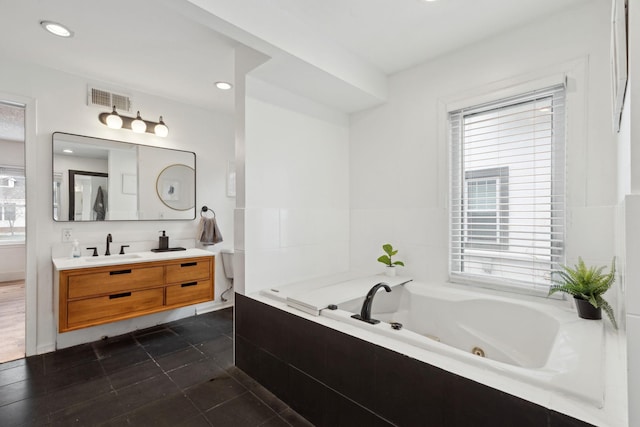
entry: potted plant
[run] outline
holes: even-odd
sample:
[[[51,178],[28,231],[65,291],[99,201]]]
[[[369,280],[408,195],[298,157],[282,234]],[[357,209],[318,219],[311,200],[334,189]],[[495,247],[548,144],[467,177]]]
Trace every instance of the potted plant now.
[[[376,260],[386,265],[385,272],[386,276],[395,276],[396,272],[395,267],[399,265],[400,266],[404,266],[404,263],[401,261],[392,261],[392,257],[398,253],[398,250],[394,250],[391,244],[384,244],[382,247],[385,253],[385,254],[381,256]]]
[[[573,295],[579,317],[586,319],[602,319],[601,312],[603,308],[615,328],[617,330],[617,325],[612,308],[609,304],[602,296],[611,286],[614,282],[615,278],[615,258],[613,259],[610,270],[608,274],[603,274],[603,271],[606,266],[596,267],[595,266],[587,267],[580,256],[578,264],[571,268],[566,266],[562,266],[562,270],[556,271],[560,279],[552,279],[555,284],[550,287],[549,294],[550,295],[556,292],[562,292]]]

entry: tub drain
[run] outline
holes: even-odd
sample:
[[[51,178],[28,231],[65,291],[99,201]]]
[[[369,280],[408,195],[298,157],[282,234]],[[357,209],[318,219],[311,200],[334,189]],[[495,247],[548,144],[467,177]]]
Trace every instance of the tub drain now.
[[[485,353],[484,350],[479,347],[474,347],[471,351],[473,354],[481,357],[485,357]]]

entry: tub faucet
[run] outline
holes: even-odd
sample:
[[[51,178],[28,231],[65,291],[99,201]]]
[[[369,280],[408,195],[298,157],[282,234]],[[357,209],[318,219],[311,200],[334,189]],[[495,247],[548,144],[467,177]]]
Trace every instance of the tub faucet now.
[[[382,286],[387,292],[391,292],[391,288],[384,282],[380,282],[372,287],[367,294],[363,303],[362,309],[360,314],[355,314],[351,316],[352,318],[366,322],[372,324],[376,324],[380,322],[379,320],[375,319],[371,319],[371,310],[374,297],[376,293]]]
[[[112,241],[112,235],[109,233],[106,238],[106,249],[105,256],[109,256],[110,254],[110,244]]]

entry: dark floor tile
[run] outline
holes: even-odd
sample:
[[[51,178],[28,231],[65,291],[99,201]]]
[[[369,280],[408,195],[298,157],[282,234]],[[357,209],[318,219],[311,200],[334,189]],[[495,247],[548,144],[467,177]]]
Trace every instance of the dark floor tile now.
[[[27,398],[34,397],[45,394],[46,392],[46,387],[43,381],[24,380],[0,387],[0,406],[19,401]]]
[[[83,426],[89,426],[98,425],[118,416],[122,414],[123,410],[119,404],[114,392],[112,392],[64,409],[50,414],[51,425],[65,427],[72,425]]]
[[[231,427],[246,426],[259,426],[274,417],[275,413],[249,392],[240,396],[214,408],[204,414],[213,425],[223,427],[227,426]]]
[[[286,404],[271,392],[264,387],[259,384],[249,390],[266,405],[272,409],[275,413],[280,413],[289,408]]]
[[[178,427],[208,427],[212,426],[204,415],[199,415],[195,417],[182,422],[182,423],[175,425]]]
[[[95,352],[91,344],[84,344],[59,350],[44,355],[44,361],[45,375],[63,369],[69,369],[79,365],[87,363],[97,359]]]
[[[115,372],[108,377],[114,390],[117,390],[148,379],[159,376],[164,374],[161,368],[153,360],[149,359],[147,361],[131,367]]]
[[[171,397],[181,393],[177,386],[164,374],[136,383],[124,388],[117,390],[117,399],[124,411],[127,412],[135,410],[156,400]]]
[[[166,372],[168,372],[199,361],[207,357],[193,347],[188,347],[188,348],[157,358],[156,361],[161,368]]]
[[[226,372],[235,379],[247,389],[251,389],[259,386],[258,382],[236,366],[229,368]]]
[[[193,402],[195,406],[204,412],[212,408],[238,396],[247,390],[234,379],[228,376],[221,376],[194,386],[186,390],[185,393],[189,399]]]
[[[105,377],[100,377],[86,382],[82,382],[56,391],[47,395],[47,399],[50,412],[57,412],[64,409],[96,398],[102,395],[109,394],[112,390],[109,380]]]
[[[233,349],[233,340],[225,335],[218,335],[217,337],[209,341],[193,346],[205,355],[209,357],[214,357],[218,354]]]
[[[16,367],[17,366],[22,366],[26,364],[26,358],[22,358],[16,360],[0,363],[0,371]]]
[[[151,360],[151,357],[143,347],[137,346],[138,347],[133,347],[128,350],[117,353],[101,359],[99,361],[107,375],[112,374],[121,370],[129,368],[145,362]]]
[[[225,372],[216,365],[214,361],[207,359],[176,369],[167,373],[168,376],[174,381],[176,385],[182,389],[185,389],[197,384],[221,377],[226,376]]]
[[[49,420],[49,413],[46,396],[40,396],[40,397],[24,399],[0,407],[0,425],[7,427],[27,425],[35,426],[40,425],[45,425]]]
[[[92,360],[92,361],[69,368],[59,370],[42,378],[45,382],[45,385],[48,393],[73,385],[79,383],[85,382],[104,376],[104,372],[100,363],[96,360]]]
[[[174,326],[169,328],[174,332],[183,338],[183,339],[192,344],[197,344],[212,340],[222,335],[222,332],[217,328],[209,326],[206,323],[194,321],[194,322]]]
[[[280,416],[276,415],[262,424],[259,424],[260,427],[290,427],[290,424],[283,420]]]
[[[168,329],[165,329],[160,331],[136,337],[137,340],[152,357],[158,357],[184,349],[190,346],[190,344],[172,331]]]
[[[30,373],[26,365],[18,366],[0,371],[0,387],[10,384],[15,383],[26,380],[30,377]]]
[[[300,415],[296,412],[290,408],[287,408],[278,415],[281,417],[290,425],[294,427],[313,427],[313,424]]]
[[[185,396],[181,394],[177,394],[166,398],[154,401],[151,403],[119,417],[113,421],[112,425],[119,425],[116,423],[125,422],[129,423],[120,425],[143,426],[168,426],[172,427],[177,425],[181,422],[198,416],[200,413]]]
[[[158,325],[151,327],[134,331],[131,333],[136,339],[143,336],[167,330],[167,326],[164,324],[160,324],[162,325]]]
[[[140,346],[136,339],[130,334],[125,334],[107,338],[92,343],[93,348],[98,358],[100,359],[118,354],[123,352],[127,352]]]

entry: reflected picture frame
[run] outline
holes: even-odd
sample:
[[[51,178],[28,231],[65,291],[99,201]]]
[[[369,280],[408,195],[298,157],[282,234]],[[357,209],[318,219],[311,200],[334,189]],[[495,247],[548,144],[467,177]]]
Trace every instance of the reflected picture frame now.
[[[611,74],[613,126],[615,132],[620,132],[621,122],[628,76],[628,60],[627,37],[627,0],[612,0],[612,15],[610,56]]]

